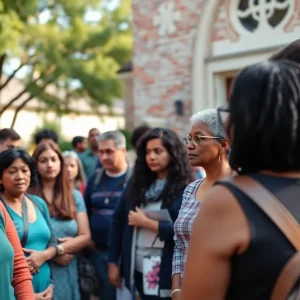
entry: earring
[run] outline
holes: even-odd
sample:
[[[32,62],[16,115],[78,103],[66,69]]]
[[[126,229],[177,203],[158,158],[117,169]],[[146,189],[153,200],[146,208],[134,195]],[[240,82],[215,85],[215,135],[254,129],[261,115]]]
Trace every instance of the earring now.
[[[221,163],[221,159],[220,152],[218,156],[219,163]]]

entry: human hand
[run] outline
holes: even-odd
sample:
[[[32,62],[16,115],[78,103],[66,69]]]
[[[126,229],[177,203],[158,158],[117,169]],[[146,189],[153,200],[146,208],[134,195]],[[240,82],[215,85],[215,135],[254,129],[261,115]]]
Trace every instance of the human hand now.
[[[128,224],[132,226],[141,227],[146,227],[145,225],[149,219],[148,218],[144,213],[139,207],[135,207],[136,211],[130,211],[128,217]]]
[[[91,239],[87,247],[90,251],[94,252],[98,252],[98,250],[94,241],[92,240]]]
[[[48,286],[48,288],[43,292],[43,296],[44,298],[42,299],[48,300],[52,300],[53,296],[54,290],[53,286]]]
[[[43,300],[44,299],[43,294],[44,293],[35,293],[35,300]]]
[[[39,271],[40,266],[44,264],[47,259],[47,257],[44,251],[37,251],[29,249],[23,248],[24,253],[30,254],[29,255],[26,259],[29,269],[32,274],[34,274]]]
[[[116,288],[120,288],[121,286],[120,272],[119,268],[116,264],[110,263],[108,265],[108,277],[110,284],[116,287]]]
[[[53,298],[53,294],[54,290],[52,286],[49,286],[46,290],[41,293],[36,293],[35,296],[35,300],[52,300]]]
[[[66,266],[73,260],[74,256],[74,255],[65,253],[55,258],[54,261],[56,263],[59,265],[64,266]]]
[[[72,239],[74,238],[72,237],[66,237],[62,238],[58,238],[57,240],[61,243],[63,243]]]

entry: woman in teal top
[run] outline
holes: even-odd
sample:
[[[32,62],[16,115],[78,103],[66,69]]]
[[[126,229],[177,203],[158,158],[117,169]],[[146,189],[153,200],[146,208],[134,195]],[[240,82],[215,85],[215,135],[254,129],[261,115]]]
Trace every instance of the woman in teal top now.
[[[34,172],[35,162],[26,152],[22,150],[11,149],[0,153],[0,174],[2,174],[1,200],[5,206],[14,223],[21,241],[29,268],[33,277],[32,281],[34,290],[36,294],[36,300],[41,299],[52,299],[53,287],[51,284],[51,273],[48,261],[56,255],[57,250],[55,237],[51,235],[50,222],[50,216],[45,202],[40,197],[26,195],[25,192],[31,184],[34,177]]]
[[[52,142],[45,142],[38,145],[33,154],[38,166],[39,181],[32,191],[36,195],[41,196],[47,202],[51,217],[51,223],[55,234],[59,240],[58,251],[59,255],[51,266],[55,287],[53,300],[80,300],[78,278],[76,253],[84,249],[90,243],[90,233],[88,219],[83,198],[79,191],[75,191],[68,181],[64,167],[64,159],[61,152],[56,144]]]
[[[33,249],[36,251],[43,251],[48,248],[49,243],[51,236],[51,232],[46,220],[44,216],[47,215],[49,219],[49,213],[47,207],[45,203],[41,198],[34,196],[28,195],[32,200],[33,204],[37,203],[41,207],[42,211],[41,211],[35,206],[36,217],[36,221],[28,224],[28,236],[24,249],[26,258],[30,255],[31,251],[28,249]],[[49,263],[47,261],[39,267],[39,272],[35,273],[32,280],[33,286],[35,293],[41,293],[47,289],[51,284],[50,280],[51,274]],[[24,233],[23,218],[16,212],[7,205],[6,208],[10,216],[14,223],[21,241]]]

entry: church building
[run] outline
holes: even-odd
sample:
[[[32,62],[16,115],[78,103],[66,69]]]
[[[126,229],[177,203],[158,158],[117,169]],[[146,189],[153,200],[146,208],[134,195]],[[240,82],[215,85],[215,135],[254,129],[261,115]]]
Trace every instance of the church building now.
[[[152,126],[169,127],[184,135],[189,130],[188,121],[192,114],[206,108],[216,107],[223,104],[227,101],[232,81],[238,72],[245,66],[266,60],[275,51],[293,41],[300,38],[300,0],[133,0],[133,32],[134,36],[133,71],[132,99],[126,106],[127,113],[131,115],[132,126],[136,126],[146,123]]]

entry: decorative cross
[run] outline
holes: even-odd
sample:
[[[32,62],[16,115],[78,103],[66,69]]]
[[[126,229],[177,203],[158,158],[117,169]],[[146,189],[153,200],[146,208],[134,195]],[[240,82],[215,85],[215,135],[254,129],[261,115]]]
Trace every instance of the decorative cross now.
[[[179,11],[176,11],[175,4],[172,2],[167,2],[169,3],[165,3],[161,4],[158,10],[158,15],[155,16],[153,20],[153,25],[157,27],[159,26],[159,35],[162,36],[176,32],[176,28],[175,23],[181,20],[181,15]]]
[[[249,4],[247,9],[243,11],[242,10],[238,10],[236,15],[240,18],[244,19],[250,17],[251,17],[258,22],[258,27],[262,28],[269,27],[268,19],[272,17],[276,9],[281,10],[285,9],[290,5],[291,1],[289,0],[282,1],[276,0],[249,0],[248,2]]]

